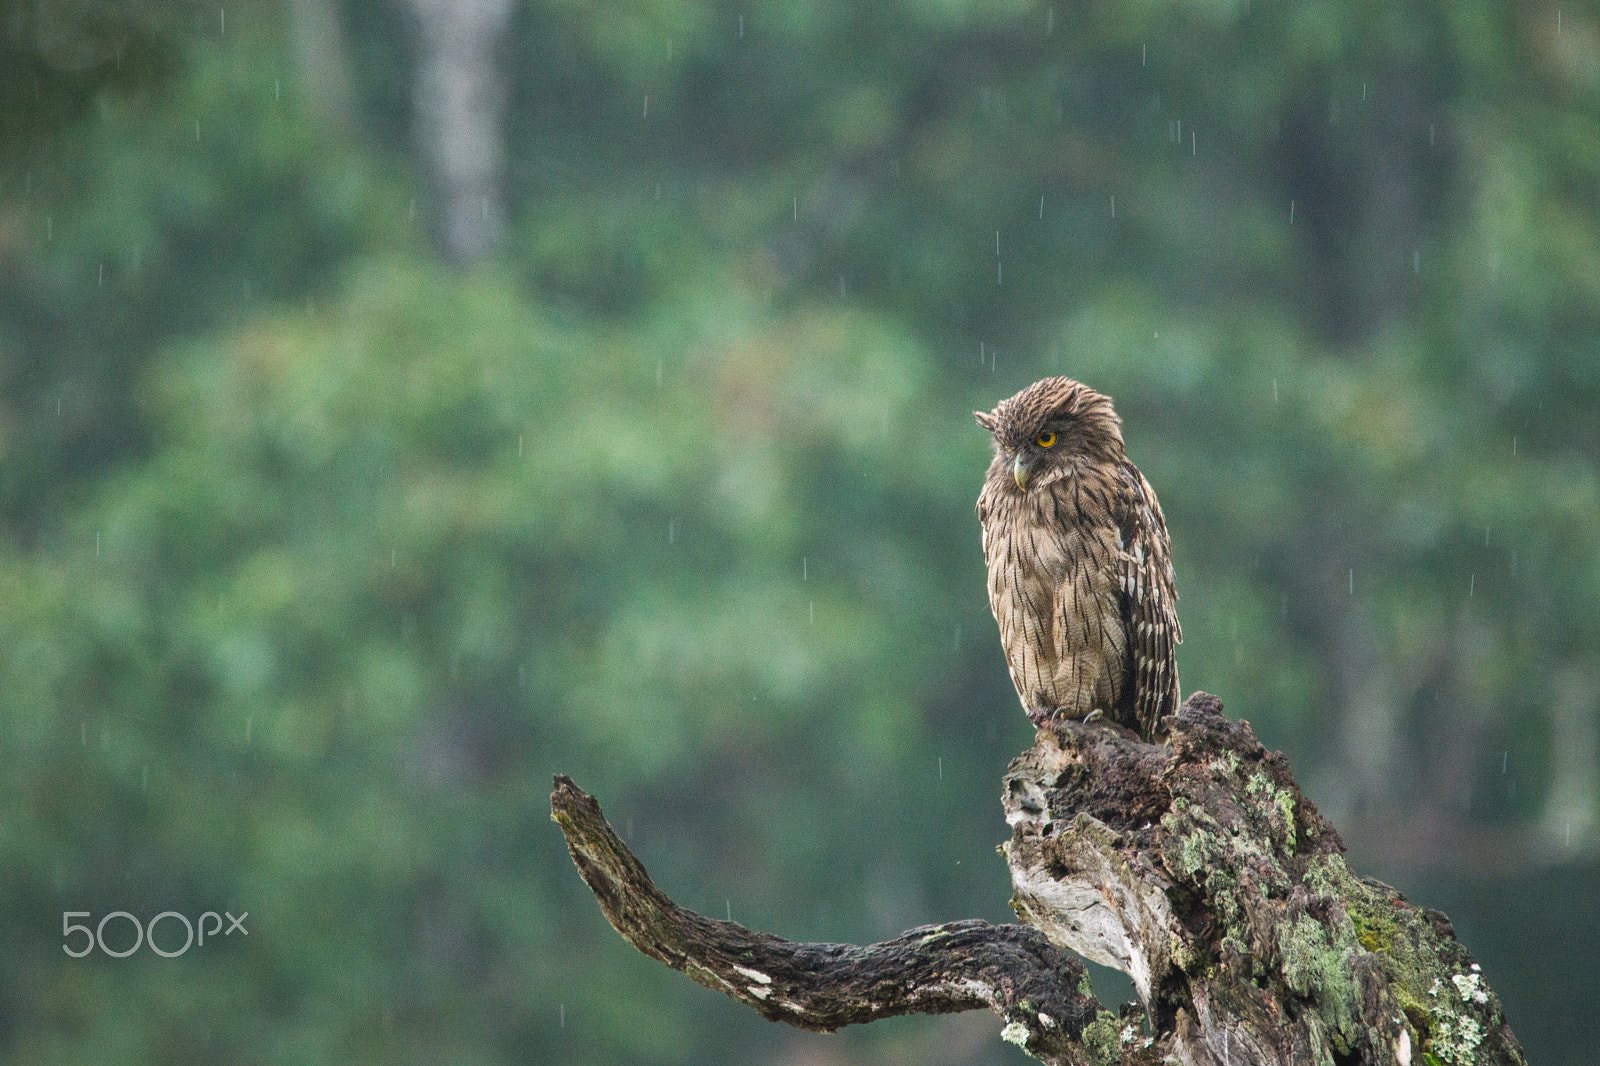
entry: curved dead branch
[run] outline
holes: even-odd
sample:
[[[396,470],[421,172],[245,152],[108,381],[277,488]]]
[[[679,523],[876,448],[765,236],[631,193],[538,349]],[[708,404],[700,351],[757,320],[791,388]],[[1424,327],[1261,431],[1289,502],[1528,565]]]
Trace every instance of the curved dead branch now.
[[[1087,990],[1084,964],[1031,927],[969,920],[911,930],[894,939],[869,946],[792,942],[730,922],[708,918],[678,906],[655,886],[644,867],[609,826],[596,801],[563,775],[556,775],[551,814],[566,838],[570,854],[612,926],[640,951],[745,1004],[767,1018],[818,1032],[910,1013],[935,1014],[989,1008],[1006,1020],[1006,1036],[1047,1061],[1090,1062],[1068,1052],[1103,1011]]]

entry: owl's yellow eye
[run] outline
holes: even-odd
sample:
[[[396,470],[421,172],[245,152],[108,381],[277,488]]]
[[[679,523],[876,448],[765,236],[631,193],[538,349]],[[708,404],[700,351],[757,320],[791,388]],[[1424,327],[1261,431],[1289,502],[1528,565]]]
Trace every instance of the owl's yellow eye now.
[[[1056,434],[1051,431],[1043,431],[1035,439],[1035,443],[1042,448],[1051,448],[1056,442]]]

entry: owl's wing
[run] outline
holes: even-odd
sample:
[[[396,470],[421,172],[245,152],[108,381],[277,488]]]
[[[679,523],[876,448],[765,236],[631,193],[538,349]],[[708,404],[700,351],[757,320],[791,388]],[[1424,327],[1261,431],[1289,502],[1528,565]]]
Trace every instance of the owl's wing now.
[[[1117,518],[1123,546],[1121,582],[1124,621],[1128,639],[1132,691],[1127,697],[1142,736],[1152,738],[1162,718],[1176,710],[1180,699],[1174,647],[1183,640],[1176,612],[1175,581],[1165,520],[1155,494],[1141,473],[1130,463],[1123,464],[1122,475],[1126,496]]]

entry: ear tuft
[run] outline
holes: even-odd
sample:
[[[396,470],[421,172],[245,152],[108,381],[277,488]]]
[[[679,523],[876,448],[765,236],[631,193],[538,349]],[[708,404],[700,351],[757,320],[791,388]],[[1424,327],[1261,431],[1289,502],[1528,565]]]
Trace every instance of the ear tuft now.
[[[998,421],[991,413],[980,411],[973,412],[977,424],[986,430],[992,433],[998,428]]]

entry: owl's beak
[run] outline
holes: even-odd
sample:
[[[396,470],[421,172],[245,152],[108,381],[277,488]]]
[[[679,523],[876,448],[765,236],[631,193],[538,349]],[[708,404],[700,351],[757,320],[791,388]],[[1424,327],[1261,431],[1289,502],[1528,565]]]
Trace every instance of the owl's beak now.
[[[1013,477],[1019,489],[1025,492],[1032,473],[1032,469],[1026,452],[1019,452],[1014,461],[1012,468]]]

